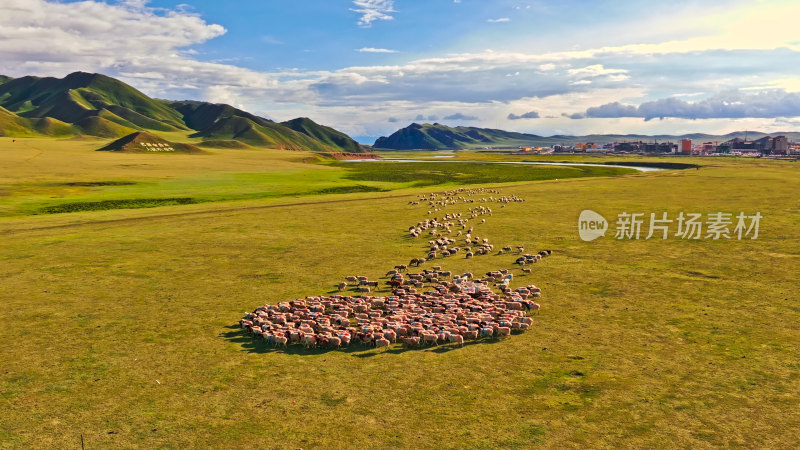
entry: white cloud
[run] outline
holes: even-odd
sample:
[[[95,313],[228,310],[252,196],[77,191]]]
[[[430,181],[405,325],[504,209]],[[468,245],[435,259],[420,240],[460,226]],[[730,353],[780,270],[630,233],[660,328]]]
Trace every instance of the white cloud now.
[[[518,115],[511,113],[508,114],[507,119],[510,120],[532,119],[536,119],[540,118],[540,116],[538,112],[534,111],[531,111],[520,115]]]
[[[773,90],[751,93],[747,93],[739,91],[731,91],[718,93],[706,99],[695,102],[690,102],[672,97],[642,103],[638,106],[627,105],[615,102],[589,108],[580,116],[594,118],[639,117],[645,120],[670,117],[688,119],[735,118],[755,118],[800,117],[800,93],[788,93],[782,90]]]
[[[478,120],[480,119],[476,116],[466,115],[462,113],[458,112],[460,113],[456,113],[443,117],[443,120],[456,121],[473,121]]]
[[[507,17],[502,17],[504,18],[490,19],[486,20],[490,23],[501,23],[510,22],[511,20],[511,19]]]
[[[355,50],[358,52],[367,53],[397,53],[397,50],[388,49],[382,48],[364,47],[360,49]]]
[[[157,14],[155,10],[146,7],[144,1],[131,1],[118,5],[89,1],[68,4],[49,2],[42,0],[4,0],[0,10],[0,52],[5,65],[16,72],[47,72],[69,67],[89,70],[113,66],[125,58],[140,60],[169,57],[165,62],[187,59],[181,56],[184,48],[219,36],[227,32],[222,26],[207,23],[194,14],[171,11],[166,14]]]
[[[353,4],[355,7],[350,10],[360,14],[362,14],[357,24],[362,27],[370,27],[373,22],[381,20],[393,20],[392,13],[397,12],[394,8],[394,0],[353,0]]]

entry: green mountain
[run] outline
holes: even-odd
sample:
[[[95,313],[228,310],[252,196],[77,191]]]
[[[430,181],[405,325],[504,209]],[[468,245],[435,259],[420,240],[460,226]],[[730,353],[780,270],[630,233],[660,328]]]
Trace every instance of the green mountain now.
[[[67,137],[74,134],[74,130],[71,125],[52,118],[32,119],[23,118],[11,112],[4,108],[0,107],[0,136],[22,137],[42,135],[57,137]]]
[[[424,149],[434,150],[441,149],[456,149],[488,146],[542,138],[539,136],[500,130],[470,127],[450,127],[436,123],[432,124],[421,124],[413,123],[407,127],[399,130],[388,137],[380,137],[374,144],[374,148],[401,150]]]
[[[288,150],[308,150],[320,152],[341,152],[341,150],[328,145],[306,135],[295,131],[280,124],[261,121],[257,122],[247,117],[235,115],[218,120],[208,127],[190,136],[199,137],[211,140],[233,140],[240,141],[253,146],[266,146]]]
[[[399,150],[412,150],[417,149],[428,150],[481,148],[516,148],[522,146],[538,146],[569,145],[590,142],[600,145],[615,142],[624,142],[641,141],[645,142],[666,141],[676,142],[685,138],[696,142],[723,142],[736,138],[745,138],[753,140],[766,136],[785,135],[791,141],[800,141],[800,133],[793,132],[768,133],[749,131],[741,131],[720,135],[713,135],[700,133],[681,135],[620,135],[616,134],[579,136],[557,135],[547,137],[536,135],[492,129],[469,127],[450,127],[439,124],[421,124],[413,123],[407,127],[399,130],[388,137],[379,137],[372,147],[376,149]]]
[[[42,78],[30,76],[14,79],[0,85],[0,105],[22,117],[33,118],[50,117],[68,123],[75,123],[88,117],[98,116],[124,126],[148,127],[162,131],[188,130],[178,112],[168,106],[164,102],[152,99],[123,82],[104,75],[75,72],[62,79],[47,77]]]
[[[361,153],[365,151],[363,147],[357,142],[345,134],[338,131],[332,128],[318,124],[308,118],[303,117],[284,122],[280,124],[311,137],[321,142],[340,149],[345,152],[354,153]]]
[[[18,116],[4,108],[0,107],[0,135],[9,136],[23,136],[33,134],[37,134],[32,129],[32,125],[29,120]]]
[[[249,113],[226,104],[217,104],[195,101],[175,101],[168,104],[177,111],[182,114],[182,120],[188,127],[194,130],[202,130],[211,126],[219,120],[236,116],[247,118],[257,124],[267,127],[269,123],[273,123],[271,120],[255,116]]]
[[[279,124],[228,105],[194,101],[170,101],[151,98],[127,84],[105,75],[76,72],[63,78],[27,76],[19,78],[0,76],[0,136],[72,136],[87,135],[108,138],[119,138],[140,131],[165,132],[183,132],[217,143],[225,141],[225,145],[210,144],[219,148],[238,148],[250,146],[267,146],[277,148],[333,153],[366,151],[347,135],[304,118]]]

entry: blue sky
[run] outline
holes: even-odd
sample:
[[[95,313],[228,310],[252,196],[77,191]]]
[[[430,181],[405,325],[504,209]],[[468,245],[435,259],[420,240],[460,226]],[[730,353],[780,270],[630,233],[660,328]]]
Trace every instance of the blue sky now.
[[[736,130],[789,131],[800,127],[800,29],[794,21],[800,14],[800,2],[784,0],[627,1],[531,0],[328,0],[272,1],[144,0],[106,1],[4,0],[0,6],[0,54],[6,75],[63,75],[75,70],[94,71],[118,77],[150,95],[173,99],[195,99],[228,103],[279,121],[303,115],[368,141],[416,121],[488,127],[543,134],[634,133],[656,134],[698,132],[722,133]]]

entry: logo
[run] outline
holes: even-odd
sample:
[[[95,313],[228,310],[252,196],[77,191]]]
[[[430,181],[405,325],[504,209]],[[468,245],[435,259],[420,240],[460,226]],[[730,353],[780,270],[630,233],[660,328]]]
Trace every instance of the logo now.
[[[608,222],[603,216],[592,210],[583,210],[580,215],[578,221],[579,235],[582,240],[587,242],[592,241],[602,236],[604,236],[608,228]]]
[[[665,240],[671,237],[687,240],[709,239],[714,240],[726,239],[731,240],[758,239],[761,220],[764,216],[759,212],[749,216],[744,212],[718,212],[705,214],[701,213],[686,213],[681,211],[675,219],[670,219],[668,213],[662,211],[659,216],[655,213],[648,214],[641,212],[624,212],[617,215],[614,238],[618,240],[649,240],[653,238]],[[592,210],[585,210],[580,213],[578,224],[580,238],[584,241],[589,242],[605,235],[609,227],[608,223],[604,217]],[[673,228],[678,228],[672,235]]]

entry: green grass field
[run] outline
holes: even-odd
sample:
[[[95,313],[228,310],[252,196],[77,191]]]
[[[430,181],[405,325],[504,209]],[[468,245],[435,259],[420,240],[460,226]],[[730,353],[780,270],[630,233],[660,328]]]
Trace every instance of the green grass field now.
[[[432,448],[624,447],[629,448],[794,447],[800,439],[800,417],[795,411],[800,392],[798,265],[800,261],[800,180],[797,163],[730,158],[688,159],[700,169],[648,173],[604,171],[569,179],[575,168],[531,168],[527,177],[516,169],[502,171],[477,165],[368,163],[353,170],[317,160],[311,153],[243,149],[211,151],[209,155],[149,155],[94,152],[103,142],[0,138],[0,281],[0,447],[53,448],[99,447]],[[248,337],[234,326],[243,313],[260,305],[331,292],[346,274],[380,277],[391,267],[423,254],[426,240],[407,238],[406,227],[427,216],[428,205],[407,205],[419,194],[477,182],[527,199],[500,209],[474,232],[497,244],[555,251],[524,277],[516,268],[513,286],[532,283],[542,288],[542,310],[527,333],[453,348],[378,351],[357,346],[343,351],[275,350]],[[612,221],[620,212],[762,213],[758,240],[614,240],[611,235],[586,244],[578,239],[577,216],[591,208]],[[195,204],[43,214],[41,208],[73,203],[180,197],[203,200]],[[513,255],[490,255],[467,260],[462,255],[440,261],[446,270],[480,272],[512,266]],[[465,161],[499,156],[459,152]]]

